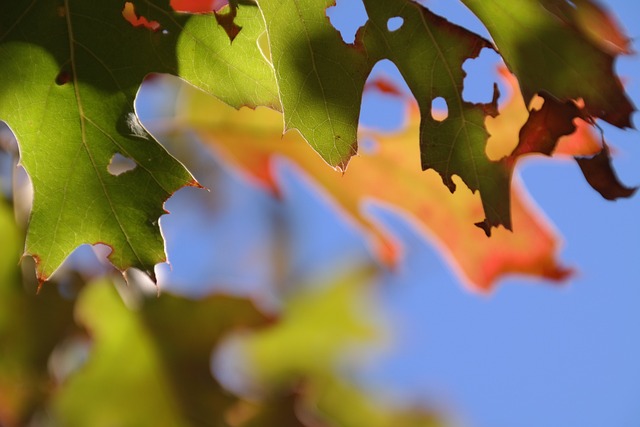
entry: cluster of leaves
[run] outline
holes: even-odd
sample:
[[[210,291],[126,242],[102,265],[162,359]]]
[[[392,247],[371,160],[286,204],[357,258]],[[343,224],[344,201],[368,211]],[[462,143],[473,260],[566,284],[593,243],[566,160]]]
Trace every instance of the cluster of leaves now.
[[[482,212],[481,200],[463,187],[451,195],[435,173],[420,171],[418,147],[415,143],[420,128],[420,114],[414,103],[385,80],[372,81],[368,90],[382,90],[401,99],[407,110],[407,119],[402,129],[386,134],[363,128],[358,137],[375,145],[369,150],[364,150],[350,162],[348,173],[341,175],[328,168],[298,133],[290,132],[282,137],[282,115],[270,109],[244,109],[237,111],[218,100],[188,85],[179,84],[175,117],[162,118],[162,130],[157,132],[172,151],[184,143],[181,135],[194,130],[200,139],[227,163],[236,166],[256,182],[275,194],[280,192],[274,172],[276,158],[286,158],[302,168],[368,235],[376,257],[387,265],[395,265],[402,249],[395,243],[393,233],[361,209],[367,199],[380,201],[401,209],[412,218],[422,234],[441,243],[441,251],[449,255],[453,266],[473,290],[489,291],[499,278],[510,273],[526,274],[555,280],[564,278],[570,272],[557,263],[558,238],[544,219],[537,215],[520,184],[514,183],[512,191],[512,214],[517,234],[499,228],[489,240],[473,224],[473,218]],[[515,90],[498,119],[486,123],[494,136],[490,145],[491,152],[513,150],[519,128],[529,115],[523,101]],[[599,144],[594,134],[584,125],[579,133],[560,139],[558,151],[567,155],[591,155],[599,151]],[[505,72],[503,77],[517,90],[517,83]],[[176,79],[166,79],[165,84],[175,85]]]
[[[398,206],[413,218],[421,231],[436,238],[471,285],[485,291],[503,274],[517,272],[559,280],[568,273],[555,259],[557,240],[550,227],[530,210],[530,203],[512,176],[518,158],[531,153],[575,155],[588,182],[606,198],[629,197],[634,191],[620,184],[611,168],[608,147],[592,129],[597,118],[622,128],[629,127],[633,107],[612,68],[616,56],[630,52],[628,40],[603,10],[590,0],[462,0],[487,26],[495,44],[439,17],[413,0],[363,0],[369,19],[347,45],[325,16],[331,0],[271,0],[241,1],[147,0],[143,1],[19,0],[0,4],[0,119],[6,121],[19,141],[21,160],[33,183],[34,197],[25,251],[36,260],[37,281],[42,285],[78,245],[102,243],[111,247],[110,261],[122,271],[134,266],[153,276],[153,266],[166,259],[158,221],[166,199],[183,186],[200,186],[184,166],[160,146],[139,121],[133,104],[140,84],[150,73],[174,74],[190,84],[180,86],[180,105],[165,137],[193,130],[213,149],[274,193],[280,191],[272,171],[273,157],[284,156],[302,167],[368,235],[379,259],[393,265],[400,252],[390,232],[361,210],[368,197]],[[441,425],[437,417],[423,407],[396,409],[377,402],[336,370],[345,347],[378,343],[382,332],[359,312],[354,302],[365,300],[372,281],[367,268],[316,290],[287,297],[280,317],[266,315],[248,300],[212,295],[197,301],[169,295],[147,298],[105,279],[88,284],[76,274],[36,296],[17,265],[24,236],[14,223],[10,206],[0,203],[0,425],[47,425],[410,426]],[[463,100],[464,63],[484,49],[497,49],[508,67],[503,73],[513,91],[510,100],[499,109],[497,89],[490,103],[474,104]],[[358,127],[361,98],[368,87],[400,97],[407,107],[406,125],[397,132],[382,134]],[[406,80],[416,102],[381,81],[366,83],[372,68],[380,59],[392,60]],[[234,360],[242,385],[211,376],[211,351],[223,347],[219,361]],[[447,103],[446,115],[433,110],[433,102],[441,98]],[[376,149],[366,152],[356,141],[376,140]],[[400,29],[388,25],[391,18],[402,18]]]
[[[322,285],[317,284],[283,298],[283,307],[277,315],[264,313],[251,300],[217,294],[195,299],[165,294],[158,299],[153,291],[147,294],[132,284],[126,286],[120,277],[83,277],[73,270],[57,277],[61,282],[45,287],[39,295],[33,295],[36,283],[32,270],[20,269],[16,262],[24,236],[16,224],[10,207],[0,198],[0,230],[4,238],[0,256],[0,425],[9,427],[29,425],[102,426],[261,426],[306,427],[359,426],[441,426],[440,418],[423,406],[396,407],[376,397],[340,372],[340,367],[349,369],[358,359],[343,360],[344,349],[371,351],[386,341],[380,325],[372,320],[370,303],[373,275],[365,268]],[[214,365],[222,365],[212,373],[212,354],[219,352]]]
[[[202,2],[154,0],[128,3],[112,0],[91,4],[78,0],[17,1],[2,3],[0,11],[0,118],[8,123],[19,141],[22,163],[33,181],[34,199],[25,251],[36,260],[39,281],[45,281],[78,245],[102,243],[111,247],[110,261],[121,270],[136,266],[153,276],[153,265],[166,259],[158,221],[164,201],[182,185],[199,186],[183,166],[158,145],[138,121],[133,105],[137,88],[149,72],[174,74],[234,108],[265,106],[284,114],[284,131],[295,129],[328,164],[344,171],[357,150],[357,126],[364,85],[373,66],[382,59],[389,59],[398,67],[417,101],[419,111],[412,120],[418,128],[420,168],[435,170],[451,193],[456,189],[455,175],[473,192],[479,191],[482,209],[474,220],[488,235],[497,225],[512,229],[511,177],[518,157],[531,153],[552,154],[560,137],[574,133],[578,122],[593,124],[599,118],[621,128],[629,127],[633,107],[612,67],[617,55],[629,52],[629,42],[605,11],[590,0],[462,1],[487,26],[494,43],[445,20],[412,0],[363,1],[369,18],[351,45],[344,42],[325,16],[331,0],[261,0],[254,2]],[[463,100],[464,62],[484,49],[496,49],[519,82],[527,112],[511,154],[492,160],[486,153],[489,120],[498,115],[497,88],[492,102],[477,105]],[[603,141],[596,156],[577,160],[589,183],[606,198],[627,197],[634,191],[619,183],[610,165],[608,148]],[[133,161],[133,170],[118,174],[108,168],[118,155]],[[432,101],[441,98],[448,104],[446,118],[432,113]],[[388,27],[390,18],[403,18],[400,29]],[[544,102],[538,109],[531,108],[530,102],[538,95]],[[491,278],[475,278],[484,287]],[[351,211],[358,210],[352,197]]]

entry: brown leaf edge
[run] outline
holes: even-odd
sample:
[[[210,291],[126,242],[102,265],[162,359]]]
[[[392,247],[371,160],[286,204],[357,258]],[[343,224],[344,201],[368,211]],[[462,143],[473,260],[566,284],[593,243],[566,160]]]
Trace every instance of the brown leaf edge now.
[[[575,157],[576,160],[587,182],[600,194],[606,199],[612,201],[621,198],[628,198],[634,195],[638,187],[625,187],[619,180],[613,168],[611,161],[610,151],[607,144],[603,142],[602,150],[597,154],[591,157]]]

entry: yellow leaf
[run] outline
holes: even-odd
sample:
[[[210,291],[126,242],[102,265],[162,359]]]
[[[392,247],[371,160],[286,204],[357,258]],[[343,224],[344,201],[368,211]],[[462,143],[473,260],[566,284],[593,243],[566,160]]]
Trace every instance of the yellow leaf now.
[[[442,185],[441,178],[433,171],[421,172],[418,139],[420,112],[407,101],[407,119],[401,130],[388,134],[365,129],[360,129],[359,140],[375,140],[374,150],[362,150],[353,158],[344,174],[330,168],[309,146],[297,132],[291,131],[283,135],[283,121],[281,113],[265,108],[236,110],[213,98],[185,85],[182,91],[174,130],[193,129],[209,147],[229,162],[237,166],[252,179],[277,194],[278,186],[273,171],[274,157],[283,157],[297,164],[336,204],[339,210],[353,220],[366,234],[374,252],[383,263],[394,265],[400,254],[400,248],[392,233],[362,210],[363,201],[373,199],[397,208],[407,214],[422,235],[438,244],[460,276],[474,290],[489,291],[498,278],[511,273],[530,275],[557,280],[565,277],[569,272],[559,266],[556,259],[558,239],[552,228],[540,214],[516,179],[513,186],[512,203],[514,233],[499,227],[490,239],[473,223],[484,216],[480,198],[461,184],[453,195]]]

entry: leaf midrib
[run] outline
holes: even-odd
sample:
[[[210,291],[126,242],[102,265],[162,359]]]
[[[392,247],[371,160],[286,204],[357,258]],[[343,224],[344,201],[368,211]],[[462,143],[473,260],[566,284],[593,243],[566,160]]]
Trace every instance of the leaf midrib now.
[[[64,4],[66,12],[65,15],[67,26],[69,45],[69,52],[72,71],[71,72],[73,81],[75,95],[80,121],[81,135],[82,145],[86,152],[90,160],[95,171],[96,176],[101,186],[112,213],[129,247],[141,266],[145,264],[136,250],[119,217],[101,174],[87,142],[86,133],[86,125],[85,121],[88,120],[85,114],[80,92],[78,74],[75,55],[75,40],[71,16],[71,10],[69,6],[69,0],[64,0]],[[115,247],[111,249],[115,252]],[[109,255],[112,256],[114,252]]]

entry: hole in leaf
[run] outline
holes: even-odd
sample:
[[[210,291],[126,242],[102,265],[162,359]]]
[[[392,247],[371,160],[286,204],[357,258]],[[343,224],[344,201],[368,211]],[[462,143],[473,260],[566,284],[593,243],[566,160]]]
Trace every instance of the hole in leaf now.
[[[463,89],[462,96],[465,101],[473,103],[489,103],[493,100],[494,92],[494,84],[497,80],[497,71],[499,67],[505,67],[504,63],[499,55],[493,49],[483,48],[477,58],[468,59],[464,62],[462,67],[466,74],[463,84]]]
[[[337,0],[335,6],[327,8],[326,15],[335,29],[339,31],[345,43],[354,44],[356,34],[359,28],[363,26],[368,21],[368,16],[362,0]]]
[[[387,29],[391,32],[397,31],[397,30],[401,28],[404,23],[404,19],[403,18],[398,16],[399,17],[394,17],[390,18],[387,22]]]
[[[55,83],[60,86],[67,84],[71,79],[71,73],[66,70],[61,70],[59,74],[56,76]]]
[[[231,42],[232,42],[239,33],[241,28],[235,21],[237,14],[237,8],[233,7],[228,7],[225,13],[221,13],[215,12],[214,14],[218,25],[222,27],[227,34]]]
[[[15,170],[13,178],[12,189],[14,204],[13,208],[14,210],[17,223],[26,227],[32,208],[33,197],[34,193],[33,184],[30,177],[22,165],[18,165]]]
[[[442,97],[438,97],[432,100],[431,112],[432,118],[436,121],[441,122],[448,118],[448,106],[446,100]]]
[[[133,170],[137,167],[137,163],[132,159],[124,156],[119,153],[113,155],[107,169],[111,175],[118,176],[122,174]]]
[[[136,14],[134,5],[130,2],[126,2],[122,12],[122,17],[134,27],[143,27],[153,31],[158,31],[160,28],[160,24],[156,21],[149,21],[146,17],[142,16],[138,17]]]
[[[360,124],[370,129],[387,130],[399,129],[405,122],[407,112],[408,98],[413,98],[410,91],[396,65],[388,60],[382,60],[376,63],[367,79],[363,95],[359,120]]]

